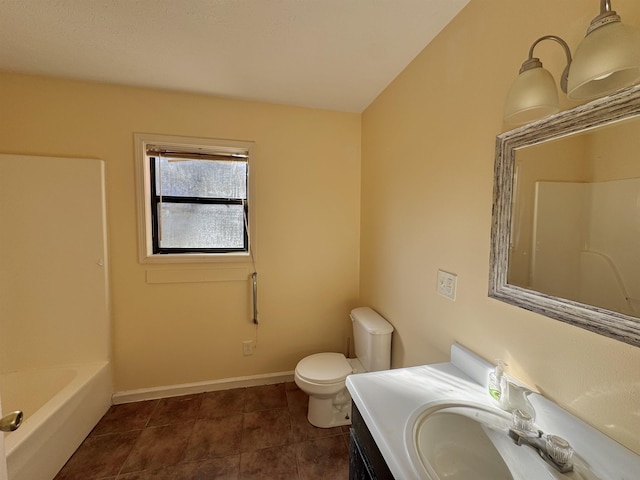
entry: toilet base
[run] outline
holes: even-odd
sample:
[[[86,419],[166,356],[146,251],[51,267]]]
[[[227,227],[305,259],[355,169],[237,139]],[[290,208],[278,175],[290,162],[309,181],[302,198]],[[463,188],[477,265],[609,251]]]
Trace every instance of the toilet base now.
[[[335,396],[327,398],[325,397],[310,396],[309,399],[308,413],[307,417],[309,422],[313,425],[320,428],[329,428],[351,424],[351,399],[346,388],[344,391],[339,393]]]

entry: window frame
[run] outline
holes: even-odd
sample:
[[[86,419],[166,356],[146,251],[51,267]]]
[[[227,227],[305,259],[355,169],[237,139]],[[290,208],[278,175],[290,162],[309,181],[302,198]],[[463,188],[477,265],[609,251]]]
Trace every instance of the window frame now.
[[[253,148],[254,142],[243,141],[135,133],[134,137],[136,164],[137,189],[138,233],[138,255],[140,263],[194,263],[245,262],[255,261],[255,237],[256,225],[254,200],[255,184]],[[185,252],[180,249],[162,249],[167,251],[154,252],[153,236],[154,226],[154,216],[152,212],[154,205],[152,182],[152,165],[147,150],[149,146],[197,152],[231,154],[235,153],[248,154],[247,163],[247,197],[244,208],[248,218],[248,226],[245,237],[246,251],[220,251],[216,249],[194,252]]]

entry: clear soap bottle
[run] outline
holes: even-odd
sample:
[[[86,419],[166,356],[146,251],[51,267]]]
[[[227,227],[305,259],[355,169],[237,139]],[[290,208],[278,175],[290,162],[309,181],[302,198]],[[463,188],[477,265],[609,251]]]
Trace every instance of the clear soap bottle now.
[[[494,370],[489,374],[488,385],[489,394],[497,401],[500,402],[502,394],[502,383],[504,372],[504,367],[509,366],[500,359],[496,360],[497,364]]]

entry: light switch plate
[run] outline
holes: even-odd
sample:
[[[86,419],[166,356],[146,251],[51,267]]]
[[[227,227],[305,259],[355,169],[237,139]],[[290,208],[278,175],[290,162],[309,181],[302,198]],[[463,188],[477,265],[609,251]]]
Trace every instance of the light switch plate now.
[[[252,340],[248,340],[250,341],[244,341],[242,342],[243,354],[245,356],[253,355],[256,347],[256,342]]]
[[[438,270],[437,283],[437,293],[450,299],[455,301],[456,296],[457,276],[456,274],[450,273],[442,270]]]

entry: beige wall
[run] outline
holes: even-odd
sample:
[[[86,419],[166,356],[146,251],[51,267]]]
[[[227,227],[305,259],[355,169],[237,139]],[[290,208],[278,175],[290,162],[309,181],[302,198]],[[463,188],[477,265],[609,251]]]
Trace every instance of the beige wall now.
[[[488,298],[489,256],[494,147],[496,134],[508,128],[502,124],[502,110],[507,91],[534,40],[545,34],[561,35],[574,50],[592,17],[598,13],[599,1],[557,0],[473,0],[382,94],[363,114],[362,133],[361,303],[370,304],[394,324],[393,361],[394,367],[447,360],[451,342],[460,342],[491,361],[499,357],[511,364],[508,370],[614,438],[640,454],[640,349]],[[439,268],[458,274],[458,289],[455,303],[436,294],[436,273]],[[562,69],[563,52],[553,41],[535,50],[557,79]],[[633,0],[616,0],[614,6],[625,21],[640,27],[640,3]]]
[[[101,158],[105,161],[111,274],[113,358],[116,391],[290,371],[303,355],[324,350],[345,351],[350,329],[349,310],[357,305],[358,281],[360,170],[360,115],[280,106],[177,93],[5,74],[0,74],[1,151],[20,154]],[[248,281],[146,284],[147,272],[176,269],[174,276],[197,278],[199,269],[230,268],[239,265],[202,265],[142,266],[137,259],[135,174],[133,136],[137,132],[255,141],[253,174],[257,175],[257,260],[260,282],[258,348],[253,356],[242,356],[241,341],[254,339]]]

